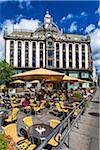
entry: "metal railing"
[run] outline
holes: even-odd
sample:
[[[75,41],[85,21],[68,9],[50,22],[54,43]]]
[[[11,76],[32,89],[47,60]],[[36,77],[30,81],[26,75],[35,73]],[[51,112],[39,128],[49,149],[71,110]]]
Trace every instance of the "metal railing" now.
[[[84,105],[84,99],[78,106],[74,108],[66,118],[56,127],[53,131],[46,139],[46,140],[39,145],[36,150],[41,150],[47,145],[49,141],[57,132],[62,130],[63,127],[65,127],[65,129],[63,133],[61,134],[61,138],[59,144],[56,148],[57,150],[61,150],[60,149],[65,141],[65,140],[68,136],[68,147],[69,145],[69,134],[72,129],[77,122],[77,127],[78,125],[78,121],[81,115],[84,110],[84,107],[81,106]],[[75,119],[74,118],[72,122],[71,117],[78,108],[80,108],[80,112],[79,113]]]

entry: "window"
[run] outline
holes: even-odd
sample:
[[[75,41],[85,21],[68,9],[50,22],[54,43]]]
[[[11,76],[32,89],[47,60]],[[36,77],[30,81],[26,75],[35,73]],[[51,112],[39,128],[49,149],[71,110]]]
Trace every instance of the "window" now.
[[[33,42],[32,45],[32,66],[35,67],[36,67],[36,42]]]
[[[85,51],[85,45],[82,45],[82,51]]]
[[[72,52],[72,44],[69,44],[69,52],[71,50]]]
[[[28,67],[28,59],[26,59],[25,62],[25,66]]]
[[[43,43],[40,43],[40,50],[43,49]]]
[[[25,42],[25,66],[28,67],[29,59],[29,43],[27,42]]]
[[[59,50],[59,43],[56,43],[56,50]]]
[[[52,57],[53,55],[53,51],[52,50],[48,50],[48,57]]]
[[[79,48],[78,44],[75,45],[75,50],[77,51]]]
[[[48,60],[48,66],[52,66],[52,60]]]
[[[18,41],[18,67],[21,67],[21,41]]]
[[[79,62],[77,60],[76,62],[76,68],[80,67],[79,66]]]
[[[43,67],[43,43],[40,43],[40,67]]]
[[[69,52],[69,59],[72,59],[72,52]]]
[[[63,46],[63,50],[66,50],[66,44],[64,42]]]
[[[82,78],[89,78],[89,74],[88,73],[82,72],[81,75]]]
[[[66,68],[66,53],[67,52],[63,51],[63,68]]]
[[[28,48],[28,42],[25,42],[25,49]]]
[[[52,48],[53,43],[51,42],[53,41],[48,41],[48,48]]]
[[[69,61],[69,67],[72,67],[72,61]]]
[[[85,68],[85,46],[86,45],[82,44],[82,68]]]
[[[43,60],[44,59],[40,60],[40,67],[43,67]]]
[[[79,68],[79,45],[77,43],[75,46],[76,58],[76,68]]]
[[[14,62],[14,41],[10,41],[10,64],[12,64],[13,66]]]
[[[32,45],[32,49],[36,49],[36,42],[33,42]]]
[[[85,62],[82,62],[82,68],[85,68]]]
[[[32,58],[32,66],[35,67],[36,65],[36,51],[33,51]]]
[[[56,51],[56,59],[59,59],[59,51]]]
[[[59,68],[59,61],[56,61],[56,67]]]

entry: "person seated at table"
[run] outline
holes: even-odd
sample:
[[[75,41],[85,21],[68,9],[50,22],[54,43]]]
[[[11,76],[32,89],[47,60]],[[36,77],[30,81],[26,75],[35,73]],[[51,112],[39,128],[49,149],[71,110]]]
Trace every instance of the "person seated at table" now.
[[[65,94],[63,93],[61,93],[60,98],[60,100],[65,100]]]
[[[29,99],[30,101],[30,97],[27,93],[25,96],[25,100],[22,104],[23,107],[29,106],[30,102]]]
[[[59,99],[60,98],[56,95],[53,99],[55,100],[53,101],[58,101]]]

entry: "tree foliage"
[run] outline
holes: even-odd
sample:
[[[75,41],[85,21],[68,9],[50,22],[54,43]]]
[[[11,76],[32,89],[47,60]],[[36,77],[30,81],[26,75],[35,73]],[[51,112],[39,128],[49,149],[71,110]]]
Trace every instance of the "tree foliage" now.
[[[7,150],[7,145],[8,143],[3,134],[0,133],[0,150]]]
[[[14,73],[15,72],[13,66],[9,64],[5,61],[1,61],[0,64],[0,82],[5,83],[7,86],[7,82],[8,84],[11,80],[12,82],[12,76]]]

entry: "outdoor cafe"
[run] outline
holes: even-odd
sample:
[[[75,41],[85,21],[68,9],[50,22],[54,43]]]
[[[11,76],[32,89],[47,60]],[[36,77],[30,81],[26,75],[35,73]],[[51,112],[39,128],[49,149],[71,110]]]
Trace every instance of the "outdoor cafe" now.
[[[36,90],[35,88],[34,92],[30,89],[27,93],[23,92],[11,94],[9,96],[7,95],[2,95],[0,99],[0,130],[2,130],[5,134],[11,136],[16,145],[16,149],[31,150],[36,149],[40,150],[44,148],[49,150],[52,149],[59,147],[59,143],[63,142],[66,134],[70,129],[74,123],[76,123],[80,116],[83,112],[85,108],[85,103],[88,99],[85,95],[87,91],[83,89],[78,89],[75,91],[68,91],[66,84],[69,82],[71,82],[75,83],[80,82],[81,84],[85,82],[89,82],[90,81],[85,81],[72,77],[63,74],[58,72],[40,68],[35,70],[30,71],[23,73],[17,74],[13,76],[16,80],[10,83],[13,84],[20,84],[24,85],[26,81],[29,81],[34,89],[36,85]],[[53,89],[53,83],[56,84],[60,83],[64,84],[64,85],[63,89],[62,87],[58,89]],[[92,92],[88,91],[90,97],[92,98]],[[36,84],[35,86],[32,84]],[[69,129],[69,125],[70,123],[70,127]]]

